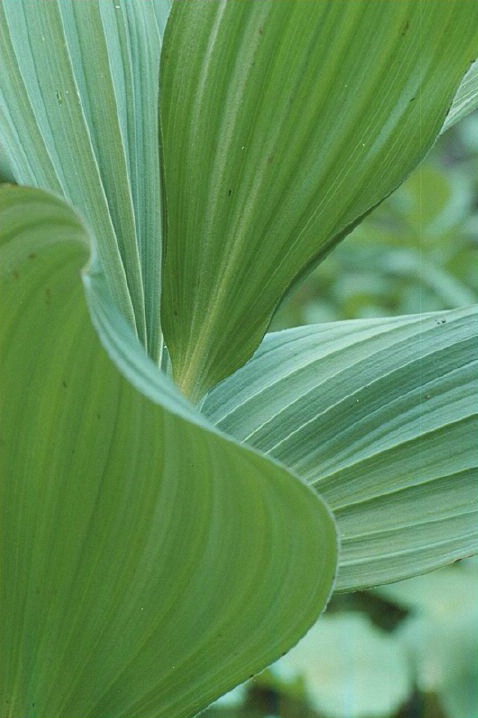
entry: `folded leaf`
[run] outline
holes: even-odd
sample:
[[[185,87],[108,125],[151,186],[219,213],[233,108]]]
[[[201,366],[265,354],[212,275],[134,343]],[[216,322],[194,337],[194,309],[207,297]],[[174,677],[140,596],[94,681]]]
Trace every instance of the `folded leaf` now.
[[[402,182],[428,151],[439,132],[459,84],[475,54],[478,37],[478,3],[355,0],[226,2],[176,2],[166,31],[161,62],[161,116],[164,145],[165,188],[168,214],[164,285],[163,328],[176,379],[187,393],[196,398],[245,362],[258,345],[281,298],[290,286],[322,259],[359,220]]]
[[[477,307],[428,315],[339,322],[330,325],[304,327],[268,335],[253,360],[208,395],[203,410],[220,429],[275,457],[312,484],[333,509],[342,539],[337,589],[357,589],[414,575],[478,551],[477,438],[478,381],[476,369]]]
[[[158,104],[159,60],[162,34],[169,11],[169,0],[142,2],[53,0],[32,3],[28,0],[5,0],[0,7],[0,34],[2,52],[1,139],[11,176],[20,184],[28,184],[61,193],[82,213],[99,239],[98,254],[115,301],[155,360],[159,358],[162,340],[160,326],[161,218],[158,136]]]
[[[335,528],[329,511],[307,486],[279,465],[221,434],[201,417],[151,361],[112,302],[94,256],[84,278],[92,316],[107,350],[103,349],[91,323],[79,270],[88,258],[90,241],[82,221],[62,200],[38,190],[7,186],[1,188],[2,346],[2,641],[2,716],[6,718],[186,718],[195,714],[213,699],[271,662],[294,644],[318,616],[331,589],[336,563]]]

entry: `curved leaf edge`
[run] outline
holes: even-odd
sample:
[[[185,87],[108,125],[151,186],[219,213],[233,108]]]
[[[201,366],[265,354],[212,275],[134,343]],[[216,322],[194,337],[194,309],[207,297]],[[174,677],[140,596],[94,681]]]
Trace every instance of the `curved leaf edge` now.
[[[124,377],[148,400],[161,405],[167,413],[174,415],[183,420],[196,425],[203,431],[215,434],[223,440],[238,447],[242,453],[247,454],[253,459],[275,464],[283,478],[286,473],[298,488],[300,483],[300,493],[316,506],[320,515],[327,522],[329,535],[332,529],[334,536],[333,541],[337,552],[337,539],[334,520],[329,509],[300,478],[292,474],[276,461],[271,461],[260,453],[224,434],[211,424],[193,407],[180,394],[172,382],[162,374],[142,349],[137,340],[131,345],[133,334],[127,322],[121,319],[111,302],[104,278],[96,257],[94,240],[85,223],[75,210],[54,194],[31,188],[6,185],[1,190],[4,200],[6,195],[12,197],[33,196],[39,200],[45,198],[63,212],[69,230],[73,229],[79,245],[80,266],[83,265],[83,281],[85,286],[88,309],[100,341],[113,363]],[[328,596],[322,604],[316,606],[306,621],[309,628],[318,617],[333,589],[334,575],[330,575]],[[209,699],[214,700],[219,694],[215,691],[210,694]],[[264,665],[257,665],[252,671],[263,670]],[[139,347],[139,351],[131,352],[131,346]],[[295,635],[294,643],[300,639],[300,635]],[[201,704],[197,709],[203,708],[206,704]],[[232,688],[230,684],[223,689]]]

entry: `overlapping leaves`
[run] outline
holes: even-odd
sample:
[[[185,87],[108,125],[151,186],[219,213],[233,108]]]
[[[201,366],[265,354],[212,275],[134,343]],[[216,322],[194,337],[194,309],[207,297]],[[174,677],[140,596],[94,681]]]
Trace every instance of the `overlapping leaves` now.
[[[340,322],[294,329],[269,335],[252,361],[210,393],[203,410],[223,430],[283,462],[305,478],[325,498],[334,511],[342,538],[337,588],[343,590],[359,589],[422,572],[475,552],[478,544],[478,508],[476,500],[478,461],[476,438],[478,431],[478,391],[476,345],[478,336],[477,307],[422,316]]]
[[[5,641],[3,714],[8,718],[186,717],[287,650],[312,623],[328,598],[336,565],[335,524],[323,501],[273,456],[310,478],[305,461],[323,462],[316,443],[308,443],[301,460],[262,444],[269,457],[225,434],[197,411],[160,370],[163,322],[175,378],[194,399],[242,364],[258,345],[281,294],[415,167],[438,133],[452,97],[472,57],[478,7],[467,3],[309,2],[175,3],[162,56],[159,127],[157,110],[160,48],[170,2],[5,0],[0,7],[4,163],[10,179],[55,192],[3,187],[2,258],[4,373],[3,428]],[[344,500],[334,504],[344,537],[343,588],[357,585],[375,575],[388,580],[397,566],[361,575],[365,544],[386,564],[376,532],[393,531],[392,518],[374,510],[367,471],[348,476],[348,465],[379,468],[375,428],[346,409],[362,378],[344,346],[345,394],[332,380],[329,407],[342,405],[340,431],[352,454],[321,482],[332,504],[337,491]],[[472,533],[462,508],[471,484],[452,460],[454,514],[437,525],[439,537],[448,528],[460,554]],[[450,351],[456,320],[443,327],[444,349],[425,353],[436,360],[447,357],[461,378],[445,395],[461,409],[466,404],[468,354]],[[455,419],[437,400],[432,434],[441,425],[456,444],[469,436],[464,414]],[[394,443],[393,424],[412,414],[410,437],[419,425],[416,384],[411,404],[390,403],[387,418]],[[206,400],[206,411],[221,426],[213,402],[227,403],[222,386]],[[384,344],[375,389],[389,388]],[[397,491],[394,473],[376,484],[383,494]],[[345,534],[349,478],[354,532]],[[284,422],[283,446],[304,425]],[[327,376],[328,355],[318,350],[320,376]],[[366,447],[353,432],[360,428],[372,434]],[[384,330],[370,335],[374,358]],[[165,254],[163,306],[160,318],[161,266]],[[364,542],[362,525],[379,521]],[[413,571],[406,549],[402,554],[404,571]],[[89,266],[80,283],[80,268],[89,258]],[[408,365],[397,358],[396,376]]]
[[[465,3],[360,1],[322,2],[264,0],[260,2],[176,3],[165,39],[162,67],[162,116],[168,225],[164,286],[163,325],[177,381],[189,395],[198,396],[243,364],[257,347],[281,298],[291,285],[330,251],[361,217],[397,187],[428,151],[440,130],[460,80],[477,53],[478,6]]]
[[[116,368],[102,348],[90,320],[79,273],[88,256],[88,236],[77,216],[61,201],[36,189],[2,188],[2,301],[6,314],[2,326],[3,383],[2,412],[2,545],[4,549],[2,592],[2,636],[7,648],[2,661],[2,717],[67,718],[188,716],[286,651],[317,617],[328,596],[335,571],[335,527],[327,508],[306,486],[277,464],[221,435],[190,406],[147,356],[110,299],[104,278],[93,266],[85,279],[93,319]]]

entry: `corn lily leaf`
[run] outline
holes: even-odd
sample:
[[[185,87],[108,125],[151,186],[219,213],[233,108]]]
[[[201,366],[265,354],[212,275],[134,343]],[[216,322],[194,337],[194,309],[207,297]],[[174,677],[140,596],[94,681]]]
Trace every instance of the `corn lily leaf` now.
[[[478,108],[478,61],[475,61],[471,66],[462,81],[455,96],[451,107],[441,131],[441,133],[445,132],[465,117]]]
[[[469,60],[475,7],[451,3],[439,16],[434,5],[379,3],[367,16],[367,3],[343,3],[343,18],[334,3],[178,3],[170,20],[161,98],[166,145],[161,169],[157,110],[160,48],[170,5],[167,0],[143,2],[5,0],[1,5],[3,177],[54,192],[8,187],[2,189],[2,268],[4,365],[3,427],[4,641],[2,716],[38,718],[187,718],[288,649],[316,618],[330,593],[336,564],[335,524],[325,503],[289,469],[229,437],[196,410],[158,368],[162,357],[160,309],[163,226],[168,232],[164,313],[177,380],[193,398],[245,360],[258,343],[281,293],[405,176],[431,143]],[[181,313],[172,279],[183,239],[178,221],[187,185],[192,207],[183,217],[188,228],[197,221],[200,237],[178,276]],[[196,285],[198,299],[191,317],[204,323],[201,341],[188,324],[188,296]],[[211,220],[210,234],[195,211],[205,198]],[[190,373],[178,348],[187,335],[191,350]],[[229,263],[244,262],[229,293]],[[242,327],[246,306],[254,315],[249,338]],[[182,124],[194,96],[198,102],[191,126]],[[220,303],[228,322],[220,324],[209,300]],[[257,221],[257,234],[252,245],[242,230]],[[275,109],[282,108],[270,139],[265,138]],[[234,100],[217,133],[217,115],[230,105],[223,100]],[[227,195],[235,204],[225,205],[218,189],[225,179]],[[244,114],[257,110],[257,131]],[[203,281],[218,289],[204,299]],[[171,179],[161,194],[162,169]],[[286,243],[278,243],[278,225],[283,225]],[[339,138],[337,117],[341,117],[345,146]],[[188,176],[191,163],[202,178]],[[199,258],[197,246],[213,250]],[[291,68],[285,83],[281,67]],[[251,292],[242,280],[250,274]],[[243,296],[234,314],[238,290]]]
[[[287,650],[317,617],[330,591],[336,562],[335,527],[329,511],[296,476],[222,435],[190,406],[158,367],[162,343],[159,314],[162,223],[157,113],[160,45],[170,3],[161,0],[145,3],[6,0],[0,7],[2,51],[2,172],[17,183],[41,186],[67,198],[84,217],[89,229],[60,198],[30,189],[2,188],[2,205],[3,379],[2,425],[4,641],[2,717],[68,718],[189,716]],[[90,254],[89,267],[80,283],[80,269]]]
[[[478,551],[478,507],[476,487],[478,456],[476,444],[478,395],[476,364],[477,307],[429,315],[340,322],[328,325],[304,327],[268,335],[253,360],[209,393],[203,410],[218,427],[281,461],[305,478],[327,501],[334,511],[342,540],[337,589],[348,590],[393,581],[437,567]]]
[[[116,303],[154,359],[159,359],[162,343],[160,323],[161,222],[158,110],[159,64],[162,34],[169,12],[169,0],[149,2],[77,2],[73,0],[55,0],[33,3],[26,0],[5,0],[0,7],[0,36],[2,51],[2,143],[11,179],[20,184],[29,184],[60,193],[82,212],[97,237],[101,238],[97,249],[99,261],[105,269],[108,285]]]
[[[196,397],[244,363],[260,343],[276,306],[289,287],[315,265],[371,209],[400,184],[427,152],[440,130],[460,81],[477,53],[478,4],[404,1],[284,2],[265,0],[258,2],[179,2],[174,4],[163,47],[161,75],[161,106],[167,210],[167,234],[164,285],[163,328],[177,381],[189,395]]]
[[[6,718],[191,717],[213,699],[271,662],[294,644],[317,617],[331,589],[336,563],[335,528],[329,511],[307,486],[275,462],[223,435],[201,416],[152,362],[113,303],[104,275],[98,270],[95,246],[82,285],[79,269],[87,262],[92,239],[78,215],[57,197],[36,189],[2,186],[1,207],[3,392],[2,401],[2,637],[5,647],[2,660],[2,715]]]

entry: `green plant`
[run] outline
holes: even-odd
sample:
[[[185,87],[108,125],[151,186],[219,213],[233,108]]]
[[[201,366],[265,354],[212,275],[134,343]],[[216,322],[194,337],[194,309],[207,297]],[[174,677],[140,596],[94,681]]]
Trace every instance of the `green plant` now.
[[[116,0],[4,0],[0,9],[2,39],[3,173],[21,186],[2,185],[3,401],[2,443],[4,576],[3,589],[4,642],[2,715],[6,718],[186,718],[287,651],[317,619],[332,590],[356,589],[417,574],[476,551],[476,453],[474,444],[473,347],[476,325],[472,307],[439,314],[316,325],[263,337],[281,297],[411,173],[433,143],[477,47],[478,7],[471,3],[398,2],[184,2]],[[448,125],[477,101],[465,80],[448,117]]]
[[[478,133],[478,111],[469,115],[449,132],[443,134],[422,163],[401,186],[359,225],[284,303],[274,317],[272,327],[276,330],[307,323],[416,313],[418,306],[422,312],[440,311],[476,303],[478,295],[478,277],[475,270],[478,256],[477,233],[478,212],[476,207],[477,179],[473,169],[478,159],[478,148],[475,138]]]
[[[477,556],[427,574],[359,593],[337,594],[327,608],[327,612],[294,648],[260,675],[220,699],[205,713],[212,718],[260,718],[277,712],[273,708],[280,705],[280,718],[373,718],[426,718],[476,718],[478,711],[476,688],[478,672],[478,567]]]
[[[475,556],[450,567],[402,582],[376,589],[378,594],[408,610],[409,614],[396,631],[396,638],[405,648],[410,656],[416,685],[425,693],[437,695],[444,714],[450,718],[476,718],[478,714],[478,699],[476,693],[476,683],[478,675],[478,565]]]

